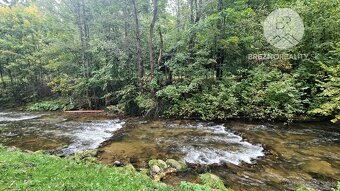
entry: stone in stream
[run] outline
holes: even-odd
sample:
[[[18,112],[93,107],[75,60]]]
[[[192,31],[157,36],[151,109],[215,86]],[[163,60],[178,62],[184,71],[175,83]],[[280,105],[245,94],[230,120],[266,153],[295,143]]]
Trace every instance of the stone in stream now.
[[[115,161],[112,165],[112,166],[119,167],[124,166],[122,165],[124,164],[119,161]]]
[[[183,171],[187,170],[187,165],[184,163],[182,163],[173,159],[168,159],[167,161],[166,159],[166,164],[171,167],[176,169],[178,171]]]
[[[163,171],[168,167],[166,163],[162,160],[150,160],[148,163],[149,167],[151,168],[155,165],[157,166]]]
[[[148,162],[149,168],[150,166],[149,173],[149,174],[154,181],[157,182],[161,181],[166,175],[171,173],[175,173],[179,171],[182,171],[187,169],[187,166],[173,159],[168,159],[166,163],[162,160],[151,160]]]

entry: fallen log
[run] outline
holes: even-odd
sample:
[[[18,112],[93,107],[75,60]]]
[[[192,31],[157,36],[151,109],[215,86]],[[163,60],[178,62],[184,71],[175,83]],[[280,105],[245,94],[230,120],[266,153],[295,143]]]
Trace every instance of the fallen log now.
[[[103,110],[79,110],[75,111],[65,111],[65,113],[102,113],[106,111]]]

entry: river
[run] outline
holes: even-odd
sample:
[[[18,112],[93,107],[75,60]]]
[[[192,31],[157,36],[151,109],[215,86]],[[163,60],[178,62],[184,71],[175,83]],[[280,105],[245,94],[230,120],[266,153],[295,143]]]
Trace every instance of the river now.
[[[110,165],[116,161],[133,164],[138,169],[146,168],[149,159],[173,159],[185,161],[190,167],[187,172],[170,175],[164,178],[163,182],[176,186],[182,181],[197,182],[198,173],[210,172],[220,176],[228,187],[238,190],[293,190],[297,187],[302,185],[320,190],[330,190],[340,179],[340,127],[333,124],[327,123],[298,123],[287,125],[276,123],[249,123],[237,121],[218,123],[184,120],[147,120],[140,118],[130,118],[118,119],[106,114],[82,114],[46,113],[0,112],[0,143],[9,146],[15,146],[25,150],[53,150],[58,149],[69,155],[79,151],[90,149],[99,149],[99,157],[102,163]]]

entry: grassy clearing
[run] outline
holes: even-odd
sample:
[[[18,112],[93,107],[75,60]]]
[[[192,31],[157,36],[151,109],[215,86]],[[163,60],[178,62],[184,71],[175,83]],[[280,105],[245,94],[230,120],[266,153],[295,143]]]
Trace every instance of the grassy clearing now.
[[[213,190],[207,185],[201,185],[183,182],[180,187],[176,189],[161,183],[155,183],[147,176],[143,174],[127,168],[115,168],[104,166],[99,164],[83,163],[78,163],[72,160],[61,159],[57,157],[36,153],[30,154],[19,151],[9,151],[4,147],[0,145],[0,191],[18,190],[37,191],[44,191],[48,190],[59,191],[75,191],[79,190],[84,191],[141,191],[139,190],[148,191],[169,191],[173,190],[186,191],[208,191]]]

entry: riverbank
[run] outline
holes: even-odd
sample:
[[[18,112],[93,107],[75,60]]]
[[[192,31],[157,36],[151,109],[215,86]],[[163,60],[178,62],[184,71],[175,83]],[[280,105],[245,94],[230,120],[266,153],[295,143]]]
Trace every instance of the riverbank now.
[[[69,160],[47,155],[40,153],[25,153],[21,151],[13,149],[11,150],[0,145],[0,169],[1,173],[0,182],[0,190],[26,190],[30,191],[59,190],[101,190],[105,191],[110,190],[114,191],[129,190],[146,190],[169,191],[175,190],[182,191],[197,190],[208,191],[213,190],[206,185],[201,185],[184,182],[183,181],[179,188],[174,188],[161,183],[154,182],[147,176],[134,170],[133,168],[125,167],[110,167],[102,165]]]
[[[188,171],[168,174],[161,181],[178,189],[182,181],[200,183],[199,176],[203,173],[212,173],[221,178],[225,185],[236,190],[293,190],[302,185],[320,190],[330,190],[335,187],[339,178],[338,169],[339,147],[337,141],[340,134],[339,130],[334,124],[324,123],[292,124],[288,125],[255,123],[233,122],[220,124],[197,121],[177,120],[146,120],[142,118],[115,119],[109,116],[99,114],[73,115],[57,112],[40,113],[22,112],[0,112],[0,144],[8,146],[14,146],[23,150],[37,151],[41,150],[48,151],[63,151],[57,153],[45,152],[59,156],[69,157],[67,156],[89,149],[99,148],[96,157],[101,163],[110,167],[132,165],[139,171],[151,170],[147,162],[153,159],[159,159],[164,161],[171,159],[188,163]],[[263,155],[261,145],[265,150],[266,157],[257,158]],[[109,139],[108,144],[100,144]]]
[[[195,183],[182,182],[178,188],[174,188],[163,183],[153,182],[147,175],[136,171],[132,166],[120,167],[110,167],[94,163],[81,162],[68,159],[62,159],[58,157],[42,154],[41,152],[29,153],[22,152],[15,148],[6,148],[0,145],[0,170],[1,174],[0,181],[0,190],[25,190],[29,191],[62,190],[88,190],[105,191],[110,190],[114,191],[129,190],[146,190],[169,191],[233,191],[230,189],[226,189],[216,176],[211,174],[202,175],[202,180],[205,185],[193,184]],[[314,189],[299,187],[296,191],[314,191]],[[340,191],[340,183],[336,188],[330,191]]]

